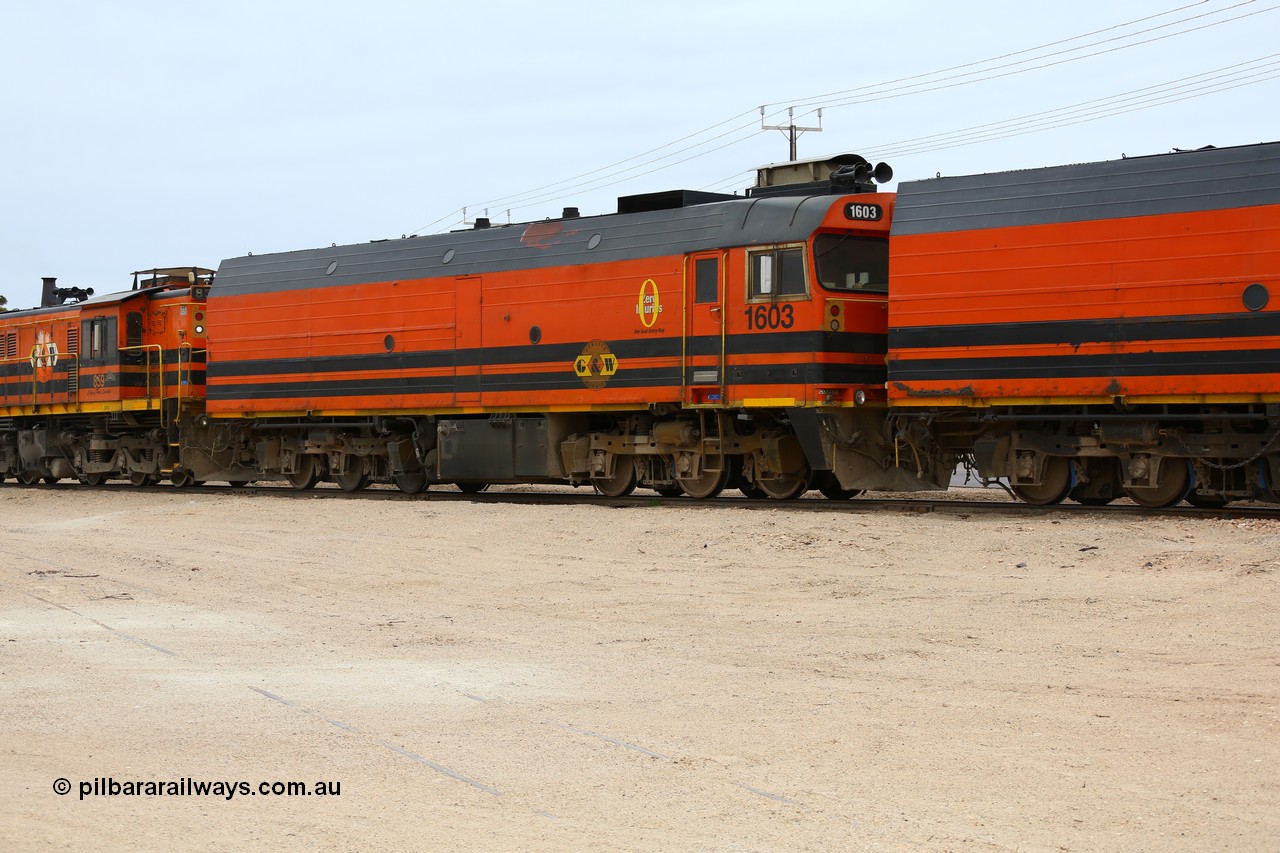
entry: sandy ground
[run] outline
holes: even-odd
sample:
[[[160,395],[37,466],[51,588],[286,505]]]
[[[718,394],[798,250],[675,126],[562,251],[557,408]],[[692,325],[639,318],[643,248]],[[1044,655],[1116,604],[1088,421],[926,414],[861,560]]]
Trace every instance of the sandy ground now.
[[[826,850],[1280,850],[1280,525],[1275,522],[1046,516],[1025,519],[887,512],[844,514],[692,507],[527,507],[456,502],[300,501],[267,496],[25,489],[0,487],[0,844],[5,851],[77,849]],[[338,782],[340,796],[203,795],[79,796],[97,778],[125,782]]]

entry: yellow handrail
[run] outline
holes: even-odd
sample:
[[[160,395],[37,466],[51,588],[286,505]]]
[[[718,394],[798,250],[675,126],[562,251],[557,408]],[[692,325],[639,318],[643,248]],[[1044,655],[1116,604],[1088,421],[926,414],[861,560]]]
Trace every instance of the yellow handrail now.
[[[26,363],[31,365],[32,373],[32,382],[31,405],[33,409],[40,405],[38,387],[40,381],[37,373],[36,360],[41,358],[74,359],[76,367],[76,385],[74,402],[78,405],[80,401],[79,366],[78,353],[70,352],[53,355],[47,354],[37,354],[38,347],[34,347],[26,358],[18,357],[11,359],[0,359],[0,364],[19,364]],[[53,404],[54,391],[49,392],[50,399],[49,404]],[[67,370],[67,381],[70,385],[71,370]],[[65,393],[70,396],[69,388]],[[53,365],[49,365],[49,369],[52,370]],[[4,393],[6,400],[9,395]]]
[[[150,400],[156,395],[162,400],[164,396],[164,378],[163,349],[161,345],[156,344],[118,347],[120,353],[137,351],[145,353],[146,357],[145,363],[146,369],[146,398]],[[151,361],[151,350],[156,351],[156,368],[158,372],[158,381],[159,391],[158,395],[152,394],[151,383],[151,374],[153,367]],[[121,364],[121,376],[125,373]]]
[[[178,396],[179,405],[190,388],[194,359],[194,355],[198,353],[206,353],[207,349],[196,350],[189,341],[184,341],[179,344],[177,377],[179,385]],[[185,375],[185,382],[183,371],[183,350],[186,350]]]

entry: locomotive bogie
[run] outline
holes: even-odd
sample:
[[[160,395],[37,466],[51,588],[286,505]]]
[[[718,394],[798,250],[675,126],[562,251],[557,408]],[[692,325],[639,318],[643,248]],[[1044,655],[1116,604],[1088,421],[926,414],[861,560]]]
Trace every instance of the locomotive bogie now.
[[[1017,495],[1033,503],[1055,503],[1067,497],[1080,503],[1101,505],[1125,495],[1146,506],[1168,506],[1184,499],[1204,505],[1244,499],[1275,500],[1270,486],[1280,455],[1280,421],[1271,407],[1163,408],[1159,411],[1117,411],[1114,407],[1072,408],[1003,408],[985,411],[981,419],[944,410],[930,410],[941,445],[964,459],[971,471],[983,480],[1006,480]]]

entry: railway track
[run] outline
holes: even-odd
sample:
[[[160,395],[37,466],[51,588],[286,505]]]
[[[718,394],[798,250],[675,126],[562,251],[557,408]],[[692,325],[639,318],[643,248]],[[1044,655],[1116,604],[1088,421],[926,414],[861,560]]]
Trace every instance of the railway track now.
[[[607,498],[586,487],[504,487],[500,486],[476,493],[464,493],[451,486],[437,487],[420,494],[407,494],[390,485],[377,485],[351,493],[325,484],[310,490],[298,491],[285,484],[209,485],[178,488],[160,483],[151,490],[170,490],[189,495],[259,495],[298,500],[443,501],[496,504],[561,506],[580,505],[603,505],[616,508],[672,506],[710,510],[731,508],[758,511],[788,510],[792,511],[841,513],[890,512],[1033,516],[1082,514],[1234,519],[1280,519],[1280,507],[1246,501],[1219,508],[1198,508],[1186,504],[1162,509],[1151,509],[1124,501],[1104,506],[1086,506],[1069,502],[1047,506],[1034,506],[1010,499],[968,500],[957,496],[957,489],[934,497],[859,497],[839,502],[812,495],[790,500],[754,499],[734,496],[733,491],[709,500],[696,500],[686,497],[663,497],[645,490],[625,497]],[[61,490],[89,490],[136,493],[140,489],[126,483],[109,483],[94,487],[73,483],[26,487],[8,484],[6,488],[39,488]]]

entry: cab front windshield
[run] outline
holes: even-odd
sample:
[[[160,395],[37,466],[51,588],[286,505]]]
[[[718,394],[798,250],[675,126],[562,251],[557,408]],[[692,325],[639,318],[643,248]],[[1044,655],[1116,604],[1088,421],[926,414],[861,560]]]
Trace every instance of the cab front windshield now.
[[[816,236],[814,242],[817,278],[823,288],[833,291],[846,292],[888,292],[888,278],[889,246],[887,237],[869,237],[846,234],[824,234]]]

